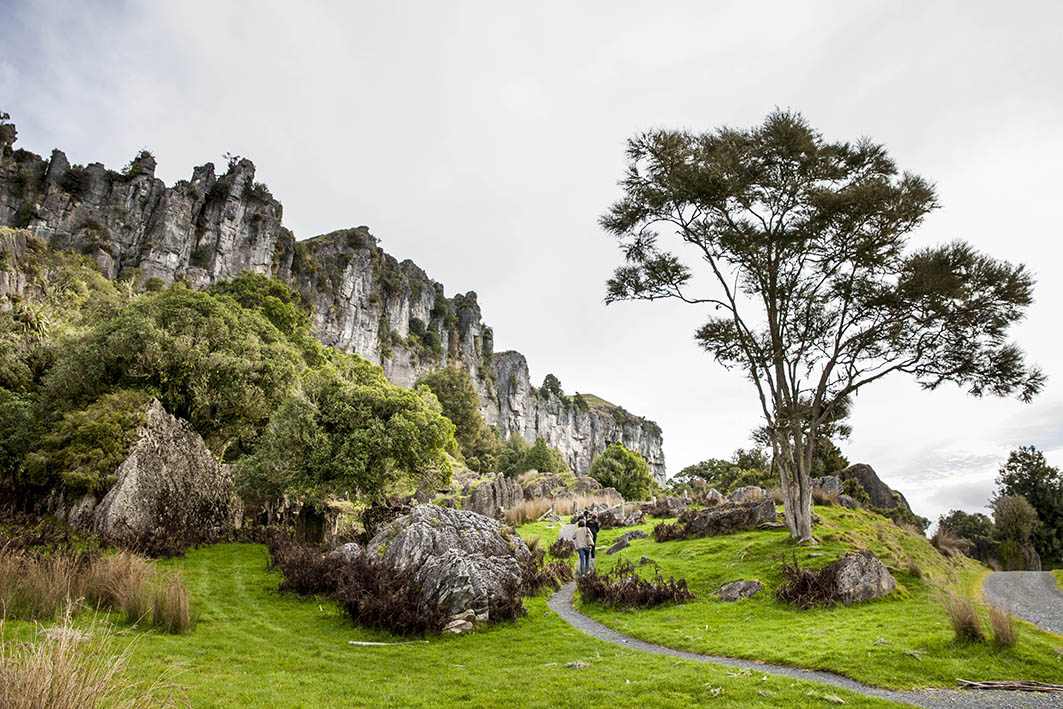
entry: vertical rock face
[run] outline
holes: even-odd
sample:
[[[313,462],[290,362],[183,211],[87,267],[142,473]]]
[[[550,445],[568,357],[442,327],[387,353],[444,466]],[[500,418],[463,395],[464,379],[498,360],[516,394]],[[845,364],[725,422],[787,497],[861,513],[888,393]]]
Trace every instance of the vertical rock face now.
[[[594,457],[616,439],[645,457],[654,476],[663,481],[665,470],[660,427],[616,407],[577,407],[570,398],[539,391],[530,381],[526,359],[517,352],[493,353],[493,331],[483,323],[475,291],[447,298],[442,287],[411,261],[400,262],[383,251],[366,227],[342,230],[298,242],[281,224],[282,208],[264,185],[254,182],[255,166],[248,160],[231,160],[225,173],[219,176],[210,162],[194,169],[191,178],[169,187],[154,177],[155,159],[143,152],[120,173],[100,165],[72,166],[62,152],[55,149],[49,159],[13,147],[13,140],[0,145],[0,225],[22,229],[58,248],[75,250],[93,257],[108,278],[179,280],[200,287],[250,270],[286,279],[311,305],[315,335],[326,345],[357,354],[382,367],[392,382],[409,387],[425,372],[450,363],[467,369],[478,391],[483,416],[507,437],[516,434],[532,443],[539,436],[561,451],[576,474],[585,475]],[[0,287],[17,293],[18,282],[7,283],[0,272]]]

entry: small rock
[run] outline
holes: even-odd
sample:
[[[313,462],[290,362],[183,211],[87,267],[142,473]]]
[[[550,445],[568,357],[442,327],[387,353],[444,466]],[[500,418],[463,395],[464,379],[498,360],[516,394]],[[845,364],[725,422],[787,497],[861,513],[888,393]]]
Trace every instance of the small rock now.
[[[608,555],[612,555],[630,546],[630,543],[626,537],[622,537],[611,546],[605,553]]]
[[[582,669],[586,668],[590,666],[589,664],[582,661],[575,661],[564,664],[564,667],[570,669]]]
[[[329,553],[328,558],[338,558],[344,561],[350,561],[358,557],[362,552],[362,548],[357,543],[351,542],[342,545]]]
[[[652,559],[646,556],[641,556],[639,563],[640,566],[650,564],[655,564],[656,562]]]
[[[725,584],[713,592],[719,600],[729,602],[735,602],[749,597],[763,590],[763,584],[758,580],[739,580]]]

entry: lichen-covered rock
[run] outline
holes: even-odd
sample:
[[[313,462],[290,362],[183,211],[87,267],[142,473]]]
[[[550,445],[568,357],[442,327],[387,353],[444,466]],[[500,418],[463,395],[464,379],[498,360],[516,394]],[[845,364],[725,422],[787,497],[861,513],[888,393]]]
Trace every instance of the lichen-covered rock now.
[[[756,528],[763,523],[776,521],[776,512],[774,502],[769,498],[758,501],[740,502],[736,503],[730,502],[715,507],[689,511],[679,518],[679,523],[683,526],[685,537],[692,538],[709,536]]]
[[[857,509],[862,506],[852,497],[843,493],[838,496],[839,503],[843,507],[850,509]]]
[[[462,503],[462,508],[466,509],[491,517],[499,517],[505,509],[509,509],[518,504],[525,498],[521,487],[516,481],[501,475],[497,475],[492,478],[480,483],[475,489]]]
[[[662,497],[653,502],[641,504],[641,511],[646,514],[664,518],[677,517],[688,509],[689,499],[682,497]]]
[[[730,602],[736,602],[749,597],[763,590],[763,584],[758,580],[739,580],[725,584],[712,593],[721,601]]]
[[[152,536],[174,536],[197,541],[214,539],[232,529],[240,514],[240,506],[228,468],[217,463],[200,437],[189,424],[168,414],[156,399],[148,405],[144,423],[137,435],[126,458],[117,468],[117,481],[93,512],[92,529],[108,538],[124,544],[136,544]]]
[[[841,479],[835,475],[829,475],[812,479],[811,483],[813,491],[818,491],[827,494],[841,495],[843,491]]]
[[[758,486],[745,486],[737,489],[731,492],[725,500],[729,503],[735,503],[758,502],[770,497],[766,490]]]
[[[370,541],[368,551],[379,556],[390,567],[397,570],[413,570],[426,604],[438,602],[452,618],[471,610],[479,620],[487,620],[490,601],[503,599],[508,586],[520,579],[520,563],[531,557],[525,543],[515,531],[493,519],[468,510],[459,510],[424,504],[416,507],[408,514],[397,518]]]
[[[704,504],[707,506],[713,506],[721,504],[726,501],[727,498],[715,488],[711,488],[704,493],[703,492]]]
[[[886,595],[896,589],[896,582],[885,567],[869,549],[856,552],[850,552],[833,563],[835,568],[837,594],[842,603],[848,605],[873,599]]]
[[[351,561],[359,557],[363,552],[362,546],[354,542],[349,542],[338,547],[328,554],[328,558],[333,558],[340,559],[344,561]]]

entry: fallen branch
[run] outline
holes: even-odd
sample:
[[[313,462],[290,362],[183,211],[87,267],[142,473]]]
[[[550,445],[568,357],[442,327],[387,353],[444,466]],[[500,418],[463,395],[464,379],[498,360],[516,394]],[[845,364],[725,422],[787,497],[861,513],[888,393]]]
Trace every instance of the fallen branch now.
[[[365,646],[391,646],[413,644],[428,643],[428,640],[412,640],[414,641],[396,642],[382,642],[360,641],[348,641],[348,645]]]
[[[970,681],[959,678],[957,678],[961,688],[968,689],[992,689],[1018,691],[1027,691],[1053,693],[1063,693],[1063,685],[1048,684],[1035,681],[986,681],[982,682]]]

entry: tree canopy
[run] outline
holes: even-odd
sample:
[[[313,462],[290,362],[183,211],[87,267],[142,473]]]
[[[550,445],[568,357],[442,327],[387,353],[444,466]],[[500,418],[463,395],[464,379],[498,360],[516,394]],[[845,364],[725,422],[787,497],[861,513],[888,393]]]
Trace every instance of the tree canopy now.
[[[234,476],[243,495],[254,498],[278,498],[285,495],[319,501],[328,496],[346,493],[378,496],[400,483],[416,486],[436,487],[450,480],[451,469],[444,452],[453,443],[454,425],[442,415],[439,403],[427,387],[420,386],[410,391],[387,382],[382,370],[355,355],[335,355],[332,362],[306,373],[297,387],[293,388],[272,416],[253,454],[245,457],[237,464]]]
[[[479,399],[469,374],[465,369],[449,365],[423,375],[417,380],[417,384],[427,386],[435,395],[442,406],[442,412],[455,426],[455,438],[467,465],[476,472],[495,471],[498,466],[498,457],[502,448],[501,437],[495,428],[486,424],[479,411]]]
[[[748,130],[724,128],[702,134],[667,130],[650,130],[628,141],[628,169],[620,184],[624,193],[600,219],[602,227],[618,239],[626,261],[608,282],[606,301],[673,298],[708,309],[710,317],[695,333],[696,341],[722,365],[743,372],[754,385],[772,443],[783,489],[787,523],[794,538],[811,541],[811,468],[820,429],[836,421],[854,392],[893,373],[907,373],[929,390],[951,381],[974,394],[1016,395],[1027,401],[1042,388],[1043,374],[1025,363],[1022,351],[1007,339],[1008,326],[1020,319],[1032,299],[1033,279],[1024,267],[996,261],[962,242],[907,252],[907,236],[937,204],[934,187],[920,176],[900,172],[884,147],[864,138],[856,142],[826,142],[800,114],[775,110],[760,125]],[[687,250],[704,268],[696,275],[665,239]]]
[[[1058,467],[1049,465],[1042,452],[1030,446],[1011,451],[996,480],[997,486],[994,500],[1009,496],[1022,496],[1034,507],[1040,522],[1033,531],[1032,542],[1041,556],[1058,558],[1063,555],[1063,474]]]
[[[613,487],[627,500],[647,499],[653,486],[653,479],[649,472],[648,464],[638,452],[627,449],[621,442],[617,441],[606,448],[591,464],[588,475],[605,487]]]

